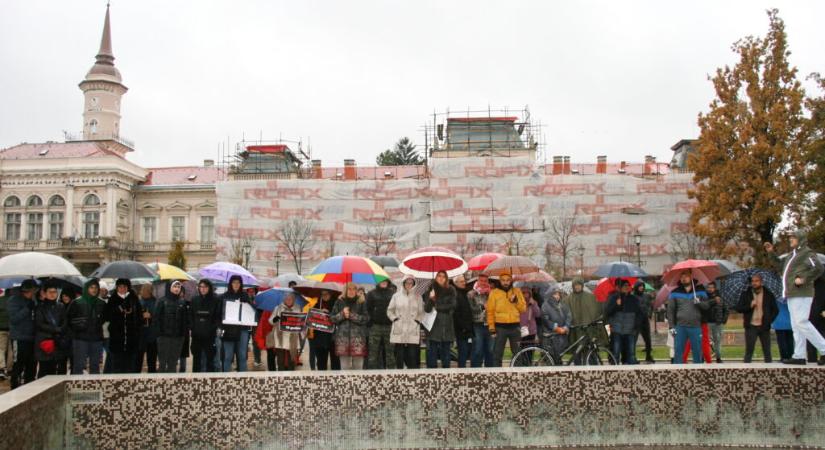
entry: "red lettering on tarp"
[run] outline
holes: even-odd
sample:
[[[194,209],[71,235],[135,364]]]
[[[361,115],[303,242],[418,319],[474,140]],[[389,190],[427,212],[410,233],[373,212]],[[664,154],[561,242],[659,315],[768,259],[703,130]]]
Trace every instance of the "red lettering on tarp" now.
[[[627,204],[603,204],[598,202],[594,204],[577,204],[575,210],[577,214],[592,215],[607,214],[621,212],[626,209],[643,209],[646,203],[642,202]]]
[[[255,188],[251,188],[249,189],[244,189],[244,199],[256,199],[260,200],[265,199],[292,199],[296,200],[321,199],[320,187],[312,189],[308,188],[279,188],[275,189]]]
[[[474,187],[464,186],[462,187],[443,187],[433,188],[431,191],[431,196],[435,199],[445,199],[458,197],[473,198],[491,198],[491,191],[492,187]]]
[[[637,193],[646,193],[669,194],[682,193],[687,194],[688,190],[692,187],[692,183],[682,182],[664,182],[660,183],[642,183],[637,185]]]
[[[353,211],[353,218],[357,220],[376,221],[385,220],[389,218],[393,220],[398,220],[402,219],[406,220],[411,218],[411,213],[409,208],[403,207],[398,208],[380,209],[371,209],[373,210],[354,208]]]
[[[323,208],[316,208],[312,209],[306,208],[284,209],[277,209],[257,207],[250,208],[250,214],[251,218],[265,218],[279,220],[288,220],[294,218],[299,218],[313,220],[321,220],[322,218],[321,213],[323,212]]]
[[[516,165],[518,166],[500,167],[489,167],[475,166],[465,167],[465,177],[490,178],[498,178],[510,176],[529,176],[532,172],[532,168],[527,165]]]
[[[536,186],[525,186],[524,191],[524,195],[537,197],[567,195],[593,195],[601,193],[605,193],[605,182],[600,183],[593,183],[587,184],[583,183],[575,184],[556,184],[552,183]]]

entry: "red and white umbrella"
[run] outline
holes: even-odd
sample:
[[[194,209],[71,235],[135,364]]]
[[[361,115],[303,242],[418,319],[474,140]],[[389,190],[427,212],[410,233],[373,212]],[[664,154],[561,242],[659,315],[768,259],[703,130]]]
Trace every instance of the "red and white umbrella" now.
[[[706,284],[716,279],[721,273],[719,266],[715,262],[706,260],[696,260],[690,259],[678,263],[671,267],[669,271],[663,276],[663,282],[668,285],[677,285],[682,272],[686,270],[690,270],[693,278],[702,284]]]
[[[413,252],[404,259],[399,266],[399,271],[405,274],[424,279],[428,278],[432,280],[439,271],[445,271],[450,278],[463,274],[468,270],[468,264],[456,253],[448,249],[440,247],[424,247]]]
[[[476,256],[472,258],[468,261],[468,270],[475,271],[482,271],[487,268],[488,265],[499,258],[506,256],[500,253],[499,253],[491,252],[493,253],[484,253]]]

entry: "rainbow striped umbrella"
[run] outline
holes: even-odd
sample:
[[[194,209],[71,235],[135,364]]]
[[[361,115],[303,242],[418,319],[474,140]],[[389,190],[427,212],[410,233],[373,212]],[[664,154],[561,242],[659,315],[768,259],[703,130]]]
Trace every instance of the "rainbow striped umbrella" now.
[[[357,284],[376,284],[389,279],[389,275],[376,263],[366,258],[355,256],[335,256],[326,259],[313,269],[310,275],[305,276],[307,279],[324,282],[329,282],[342,283],[353,282]]]

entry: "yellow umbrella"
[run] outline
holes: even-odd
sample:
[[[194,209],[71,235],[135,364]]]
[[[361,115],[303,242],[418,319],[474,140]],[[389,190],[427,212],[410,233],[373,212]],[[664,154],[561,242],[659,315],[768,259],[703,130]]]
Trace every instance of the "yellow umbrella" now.
[[[193,281],[196,279],[179,268],[168,264],[155,262],[157,263],[150,263],[147,265],[158,273],[158,280],[172,280]]]

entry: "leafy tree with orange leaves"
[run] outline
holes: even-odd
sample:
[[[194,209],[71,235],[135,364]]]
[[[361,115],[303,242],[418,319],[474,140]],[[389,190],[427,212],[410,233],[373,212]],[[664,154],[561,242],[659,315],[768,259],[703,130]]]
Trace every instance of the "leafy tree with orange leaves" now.
[[[731,48],[740,58],[734,67],[719,68],[711,79],[716,93],[708,112],[699,114],[698,123],[701,129],[696,151],[689,160],[689,166],[694,172],[695,187],[688,195],[699,202],[691,214],[690,222],[693,232],[702,237],[720,254],[730,253],[732,248],[742,258],[749,252],[758,264],[763,263],[762,243],[773,242],[778,225],[786,215],[792,223],[797,223],[806,200],[804,183],[806,134],[804,106],[805,94],[797,77],[797,69],[789,65],[789,50],[783,21],[779,18],[777,10],[768,10],[770,26],[766,37],[747,37],[735,43]]]
[[[813,74],[811,78],[818,83],[821,93],[819,97],[807,99],[806,105],[810,112],[810,119],[808,123],[809,142],[806,148],[808,164],[807,183],[809,204],[804,213],[804,223],[809,229],[808,239],[810,247],[819,252],[825,252],[825,79],[818,74]]]

